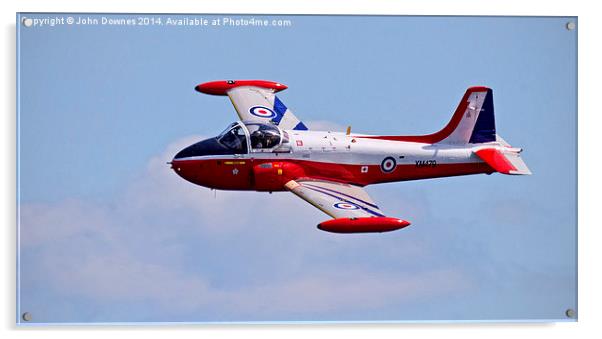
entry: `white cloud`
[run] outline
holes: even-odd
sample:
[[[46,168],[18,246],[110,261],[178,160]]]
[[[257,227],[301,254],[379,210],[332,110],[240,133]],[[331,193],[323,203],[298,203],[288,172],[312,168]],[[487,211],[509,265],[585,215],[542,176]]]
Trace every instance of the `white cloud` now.
[[[150,160],[145,170],[109,204],[72,200],[49,204],[22,204],[21,211],[22,302],[35,304],[41,296],[31,290],[41,288],[51,295],[76,304],[107,306],[118,303],[134,308],[146,305],[138,313],[140,319],[174,321],[173,315],[185,315],[194,320],[208,320],[204,318],[195,318],[194,314],[219,314],[221,320],[268,319],[278,316],[326,315],[354,310],[370,310],[427,296],[434,296],[466,289],[469,284],[457,270],[436,268],[413,269],[410,273],[372,264],[378,258],[393,259],[424,255],[423,250],[410,240],[391,235],[334,235],[316,230],[315,224],[329,218],[289,193],[272,194],[252,192],[217,192],[216,198],[210,190],[193,185],[178,177],[166,164],[177,150],[201,138],[189,137],[170,145],[166,151]],[[84,319],[63,319],[59,310],[46,318],[73,321]],[[94,320],[112,319],[109,311],[94,316]]]

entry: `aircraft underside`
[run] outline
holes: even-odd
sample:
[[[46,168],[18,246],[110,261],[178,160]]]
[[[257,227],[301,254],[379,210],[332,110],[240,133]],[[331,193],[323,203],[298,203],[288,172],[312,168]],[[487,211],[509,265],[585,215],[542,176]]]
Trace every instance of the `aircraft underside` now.
[[[285,183],[294,179],[310,179],[330,181],[361,186],[383,183],[486,173],[490,174],[495,171],[484,162],[455,163],[439,163],[435,160],[425,161],[416,161],[412,164],[399,164],[391,171],[387,173],[382,171],[381,165],[343,164],[291,159],[218,158],[220,159],[197,159],[182,161],[176,161],[171,165],[177,173],[187,180],[195,184],[213,189],[226,190],[285,191]]]

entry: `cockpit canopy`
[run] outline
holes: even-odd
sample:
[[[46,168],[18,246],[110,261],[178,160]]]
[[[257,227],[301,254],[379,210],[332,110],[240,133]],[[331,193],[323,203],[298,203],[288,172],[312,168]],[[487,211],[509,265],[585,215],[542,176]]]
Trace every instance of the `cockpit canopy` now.
[[[267,123],[249,122],[235,122],[228,126],[216,139],[222,145],[238,153],[261,152],[286,152],[290,151],[289,140],[288,134],[272,124]]]
[[[247,153],[247,139],[244,127],[237,122],[230,125],[221,133],[216,137],[217,141],[222,145],[232,150],[236,151],[236,153]]]
[[[216,137],[201,141],[187,147],[176,154],[174,159],[178,159],[205,156],[246,154],[251,153],[290,152],[291,149],[287,132],[281,130],[276,126],[268,123],[246,122],[235,122],[230,125],[220,134]]]

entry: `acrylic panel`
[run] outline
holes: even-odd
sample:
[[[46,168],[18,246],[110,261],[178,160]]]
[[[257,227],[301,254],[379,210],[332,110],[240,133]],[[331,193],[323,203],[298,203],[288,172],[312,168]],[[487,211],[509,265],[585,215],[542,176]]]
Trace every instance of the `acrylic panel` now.
[[[571,321],[577,320],[577,17],[315,16],[216,14],[17,13],[17,21],[17,324],[314,322]]]

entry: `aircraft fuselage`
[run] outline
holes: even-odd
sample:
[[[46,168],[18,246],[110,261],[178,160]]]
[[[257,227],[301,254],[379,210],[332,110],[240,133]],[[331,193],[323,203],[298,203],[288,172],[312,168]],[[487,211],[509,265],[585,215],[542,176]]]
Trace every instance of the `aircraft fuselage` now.
[[[307,178],[345,183],[363,186],[380,183],[495,172],[494,170],[473,153],[472,146],[462,145],[437,145],[422,143],[372,139],[365,135],[349,135],[337,132],[285,130],[284,134],[288,136],[288,142],[273,150],[267,151],[253,150],[250,146],[248,153],[232,154],[202,154],[220,152],[206,150],[188,154],[184,157],[176,157],[172,162],[172,168],[183,178],[193,183],[213,189],[230,190],[283,191],[286,181]]]

